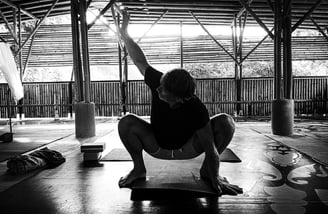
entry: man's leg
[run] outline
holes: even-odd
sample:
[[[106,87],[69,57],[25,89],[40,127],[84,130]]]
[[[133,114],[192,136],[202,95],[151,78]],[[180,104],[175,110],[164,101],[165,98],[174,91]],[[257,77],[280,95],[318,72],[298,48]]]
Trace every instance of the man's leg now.
[[[153,153],[157,151],[159,147],[152,131],[150,124],[133,114],[129,114],[124,117],[119,121],[118,128],[119,135],[125,147],[131,156],[134,164],[134,168],[125,176],[120,179],[119,184],[120,187],[126,187],[132,184],[136,179],[145,178],[146,176],[146,170],[142,154],[142,149],[149,153]]]
[[[235,128],[234,121],[232,117],[226,114],[219,114],[211,118],[211,123],[214,140],[215,147],[217,151],[218,154],[221,154],[226,147],[227,147],[231,140],[233,136]],[[219,166],[219,162],[214,161],[210,161],[208,155],[205,155],[205,157],[204,161],[200,170],[200,174],[203,179],[210,180],[210,174],[214,172],[212,172],[208,171],[214,168],[212,167],[217,167],[217,175],[216,175],[219,183],[220,183],[221,188],[224,188],[224,191],[228,191],[232,193],[232,194],[236,194],[239,190],[237,186],[231,185],[221,185],[223,181],[224,182],[227,183],[227,180],[219,176],[219,172],[218,170]],[[236,190],[237,187],[237,192]]]
[[[226,114],[219,114],[214,116],[211,118],[211,122],[215,143],[215,145],[217,149],[219,154],[221,154],[231,141],[234,134],[235,128],[235,124],[233,119],[230,115]]]

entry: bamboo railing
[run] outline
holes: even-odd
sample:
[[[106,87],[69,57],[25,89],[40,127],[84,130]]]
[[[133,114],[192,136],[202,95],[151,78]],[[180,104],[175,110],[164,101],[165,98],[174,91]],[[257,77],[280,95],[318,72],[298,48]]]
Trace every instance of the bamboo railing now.
[[[230,114],[234,114],[237,102],[241,104],[241,112],[237,112],[245,116],[270,116],[271,112],[271,102],[274,97],[274,90],[273,78],[246,78],[242,80],[242,92],[241,101],[236,102],[236,86],[234,78],[224,78],[220,79],[197,79],[197,85],[196,92],[199,97],[206,105],[211,115],[223,112]],[[56,110],[60,117],[66,117],[68,113],[73,112],[74,100],[74,85],[70,82],[52,82],[48,83],[24,83],[24,92],[23,111],[26,117],[54,117]],[[295,102],[295,115],[320,113],[318,114],[328,114],[328,77],[294,77],[293,84],[293,95]],[[120,85],[119,81],[95,81],[91,83],[91,99],[96,105],[96,116],[117,116],[121,115],[120,94]],[[143,81],[137,80],[133,81],[128,81],[127,90],[127,111],[140,115],[150,115],[150,111],[151,93]],[[0,118],[7,118],[7,96],[8,84],[0,84]],[[12,101],[12,117],[16,115],[17,106]]]

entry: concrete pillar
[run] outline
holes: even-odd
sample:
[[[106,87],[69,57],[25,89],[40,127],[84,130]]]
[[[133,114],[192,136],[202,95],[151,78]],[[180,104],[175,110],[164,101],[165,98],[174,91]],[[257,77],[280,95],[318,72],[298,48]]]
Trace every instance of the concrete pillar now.
[[[272,123],[271,125],[273,134],[285,136],[288,136],[293,134],[294,117],[294,101],[291,99],[278,99],[272,101],[272,112],[271,119]]]
[[[86,138],[95,136],[96,131],[95,127],[95,104],[91,102],[91,103],[80,102],[75,104],[75,128],[76,138]]]

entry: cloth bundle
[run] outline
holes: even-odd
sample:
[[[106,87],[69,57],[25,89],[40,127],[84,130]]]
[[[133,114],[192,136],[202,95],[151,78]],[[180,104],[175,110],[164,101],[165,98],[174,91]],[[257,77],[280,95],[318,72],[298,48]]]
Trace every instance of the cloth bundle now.
[[[43,148],[45,149],[38,150],[31,153],[27,155],[18,155],[10,158],[7,163],[8,172],[11,174],[15,175],[24,174],[33,170],[45,167],[52,168],[57,166],[64,162],[65,162],[65,158],[62,155],[62,154],[54,150],[51,150],[47,148]]]

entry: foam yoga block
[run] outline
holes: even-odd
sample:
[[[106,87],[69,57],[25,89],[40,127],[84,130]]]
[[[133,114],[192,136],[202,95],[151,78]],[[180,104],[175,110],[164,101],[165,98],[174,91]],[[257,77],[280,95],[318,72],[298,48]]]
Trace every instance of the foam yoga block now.
[[[76,137],[79,138],[86,138],[95,136],[95,104],[93,103],[86,103],[83,102],[75,104],[75,129]]]
[[[279,99],[277,100],[273,100],[272,105],[272,130],[273,134],[285,136],[288,136],[293,134],[294,114],[294,101],[291,99]]]
[[[97,142],[93,143],[86,143],[81,145],[81,152],[83,152],[83,157],[84,161],[98,161],[101,157],[103,150],[104,152],[105,146],[106,144],[103,142]]]

